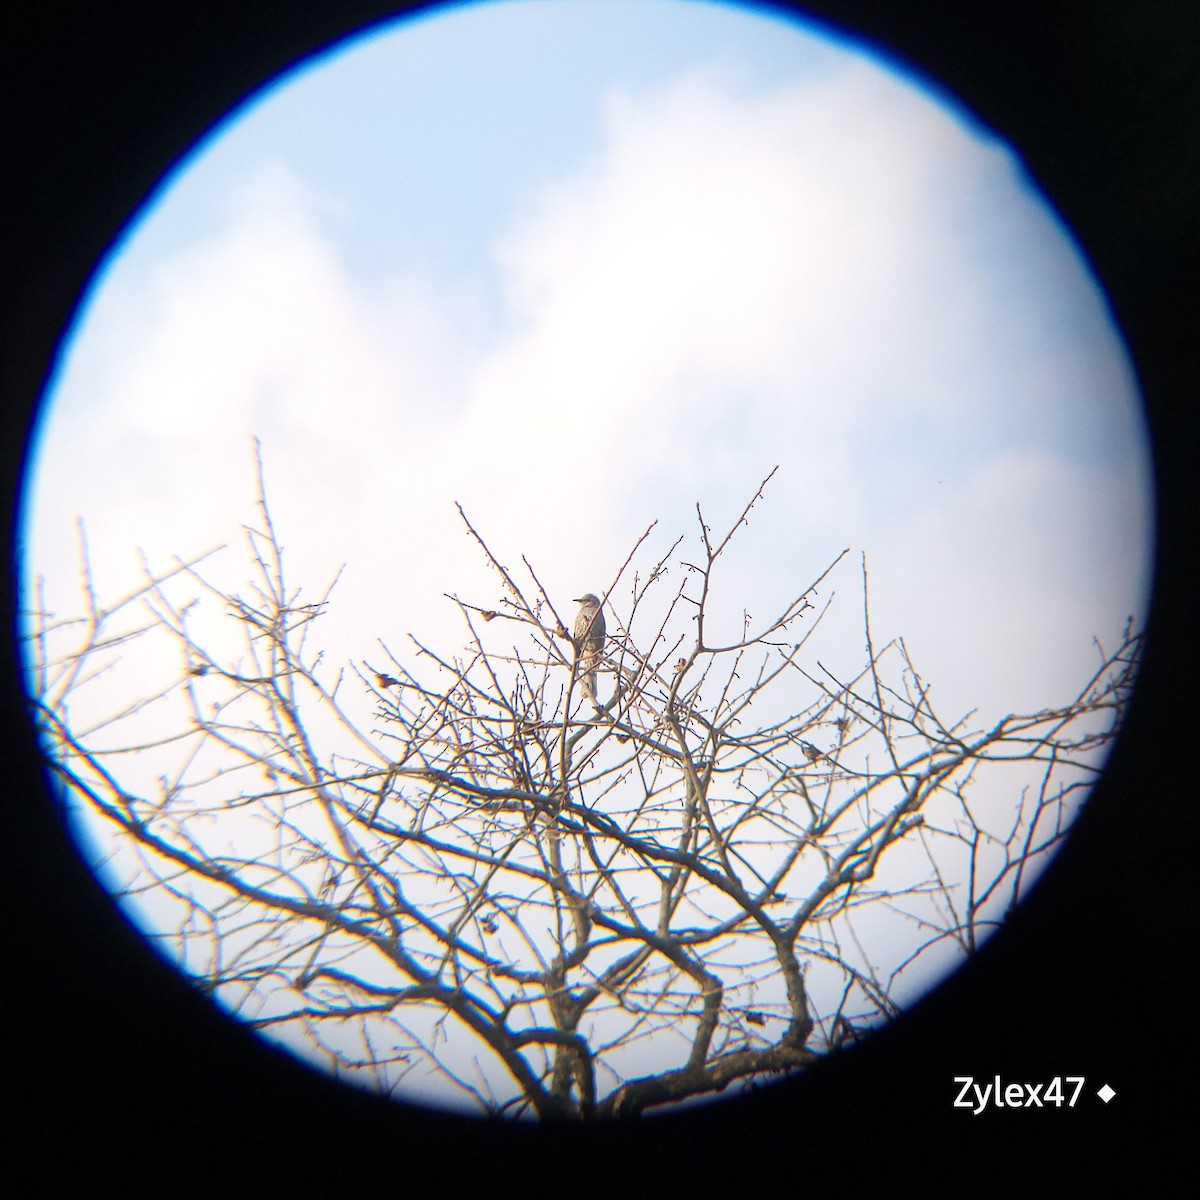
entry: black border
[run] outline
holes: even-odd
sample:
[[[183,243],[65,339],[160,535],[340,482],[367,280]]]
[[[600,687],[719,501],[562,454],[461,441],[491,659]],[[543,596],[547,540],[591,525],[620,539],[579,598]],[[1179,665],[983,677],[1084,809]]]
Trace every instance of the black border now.
[[[190,1191],[237,1184],[301,1185],[303,1194],[374,1178],[404,1189],[424,1180],[439,1188],[648,1194],[660,1188],[796,1190],[824,1182],[875,1192],[908,1181],[935,1195],[1023,1185],[1109,1188],[1128,1180],[1151,1186],[1183,1163],[1191,993],[1184,979],[1195,938],[1181,906],[1190,893],[1196,806],[1188,770],[1191,724],[1186,698],[1197,656],[1186,627],[1195,554],[1200,205],[1200,7],[1191,0],[1073,0],[1067,3],[923,0],[814,0],[801,8],[929,75],[1012,142],[1083,246],[1131,346],[1147,405],[1158,468],[1160,517],[1155,602],[1142,681],[1124,737],[1069,844],[1028,903],[979,958],[894,1028],[836,1064],[752,1098],[626,1129],[551,1131],[458,1121],[384,1103],[331,1085],[226,1022],[144,946],[80,864],[44,788],[20,700],[11,638],[0,645],[6,759],[4,1079],[18,1105],[11,1167],[35,1171],[41,1189],[71,1179]],[[0,165],[8,214],[0,241],[0,370],[6,561],[14,563],[15,505],[30,419],[71,313],[103,251],[169,166],[242,96],[299,58],[406,6],[359,0],[9,1],[0,14]],[[1117,1090],[1110,1106],[972,1114],[952,1108],[955,1074],[1011,1080],[1082,1074]],[[12,628],[16,570],[10,570],[3,607]]]

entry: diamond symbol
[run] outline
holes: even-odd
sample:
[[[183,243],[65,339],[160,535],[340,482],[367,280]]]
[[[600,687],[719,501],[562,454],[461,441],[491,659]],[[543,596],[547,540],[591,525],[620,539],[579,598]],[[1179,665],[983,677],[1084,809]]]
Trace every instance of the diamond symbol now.
[[[1116,1094],[1113,1088],[1106,1083],[1098,1091],[1098,1096],[1107,1104]]]

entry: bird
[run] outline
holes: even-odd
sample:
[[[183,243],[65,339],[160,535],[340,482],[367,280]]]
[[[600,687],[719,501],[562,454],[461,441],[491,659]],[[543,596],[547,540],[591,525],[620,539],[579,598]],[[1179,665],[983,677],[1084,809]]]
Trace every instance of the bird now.
[[[581,605],[574,623],[572,639],[581,682],[585,692],[592,700],[596,700],[597,670],[605,643],[606,629],[600,600],[593,592],[574,599]]]
[[[809,762],[815,762],[824,757],[823,752],[809,742],[802,741],[798,744]]]

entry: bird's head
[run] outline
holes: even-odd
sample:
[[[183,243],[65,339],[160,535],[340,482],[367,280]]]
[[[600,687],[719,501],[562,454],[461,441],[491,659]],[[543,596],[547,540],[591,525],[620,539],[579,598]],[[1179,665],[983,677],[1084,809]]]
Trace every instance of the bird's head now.
[[[577,603],[599,607],[600,601],[596,595],[591,593],[587,593],[579,597],[574,598]]]

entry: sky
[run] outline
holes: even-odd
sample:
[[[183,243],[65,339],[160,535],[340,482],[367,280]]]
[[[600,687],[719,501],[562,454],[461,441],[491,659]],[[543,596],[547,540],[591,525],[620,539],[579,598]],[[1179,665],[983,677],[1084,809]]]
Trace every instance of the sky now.
[[[345,564],[322,635],[332,658],[377,661],[379,638],[398,648],[410,631],[453,652],[462,628],[446,592],[487,606],[497,590],[454,510],[458,501],[503,562],[528,557],[568,614],[572,597],[606,588],[639,534],[656,519],[652,549],[696,534],[695,505],[723,531],[774,466],[779,468],[739,538],[715,598],[724,619],[777,611],[846,548],[824,655],[849,674],[862,663],[860,555],[868,557],[875,642],[902,635],[944,716],[1039,708],[1070,699],[1131,614],[1146,616],[1153,521],[1149,450],[1130,360],[1085,258],[1010,148],[947,97],[855,44],[754,10],[679,0],[548,1],[447,7],[338,46],[252,97],[175,169],[106,259],[64,345],[42,416],[26,501],[24,578],[43,576],[55,611],[78,609],[75,517],[84,517],[101,596],[125,592],[139,575],[138,547],[157,565],[228,542],[212,569],[233,582],[248,575],[239,527],[254,516],[253,438],[261,439],[269,497],[297,579],[314,599]]]

